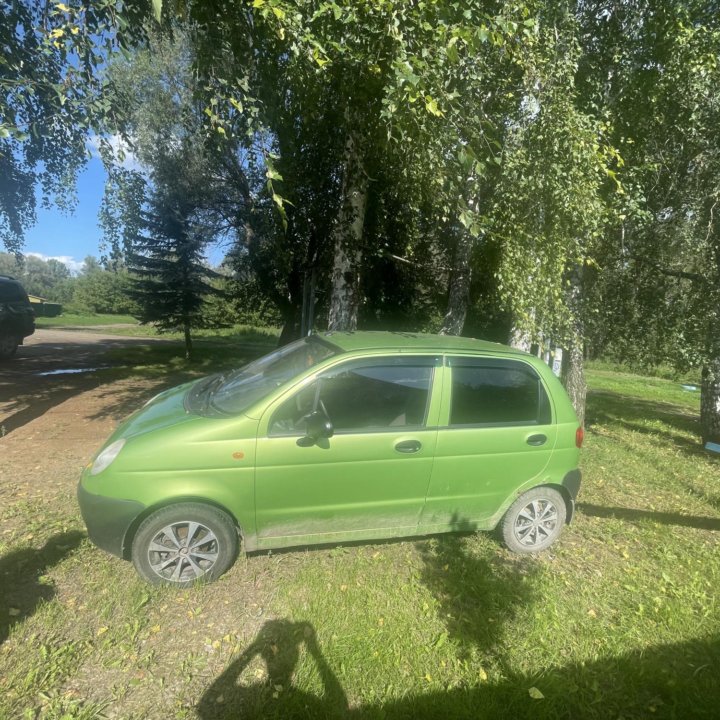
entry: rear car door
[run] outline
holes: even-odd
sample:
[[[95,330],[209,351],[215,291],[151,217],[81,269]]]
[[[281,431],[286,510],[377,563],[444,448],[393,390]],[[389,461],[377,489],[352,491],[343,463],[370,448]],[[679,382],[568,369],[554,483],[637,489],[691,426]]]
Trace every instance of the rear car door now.
[[[519,359],[481,357],[453,356],[447,358],[443,372],[444,390],[434,465],[425,508],[421,520],[421,532],[444,529],[482,528],[494,525],[495,516],[506,500],[516,489],[541,475],[551,457],[557,434],[550,397],[543,381],[531,364]]]

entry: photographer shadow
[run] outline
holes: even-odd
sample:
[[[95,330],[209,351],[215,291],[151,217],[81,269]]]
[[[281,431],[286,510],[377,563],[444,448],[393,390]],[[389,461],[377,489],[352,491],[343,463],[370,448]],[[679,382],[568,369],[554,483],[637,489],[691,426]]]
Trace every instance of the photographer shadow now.
[[[258,718],[340,718],[348,714],[348,704],[346,695],[320,650],[313,627],[308,623],[281,619],[266,622],[253,642],[206,691],[197,707],[198,716],[204,720],[228,720]],[[323,695],[319,696],[297,689],[293,684],[293,675],[298,665],[303,646],[314,660],[324,689]],[[265,663],[266,671],[245,672],[258,656]],[[243,684],[243,673],[255,680],[249,684]]]

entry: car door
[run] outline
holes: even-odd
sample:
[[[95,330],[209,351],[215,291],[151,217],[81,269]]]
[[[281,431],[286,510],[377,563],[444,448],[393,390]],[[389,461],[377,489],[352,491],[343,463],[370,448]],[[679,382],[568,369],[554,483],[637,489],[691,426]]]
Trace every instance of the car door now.
[[[433,378],[440,361],[438,357],[393,355],[344,362],[309,379],[268,408],[260,422],[256,458],[256,518],[259,547],[272,547],[287,544],[408,535],[414,533],[425,501],[435,449],[440,396],[433,390]],[[304,418],[313,410],[325,413],[334,427],[333,437],[307,443]]]
[[[449,528],[482,528],[487,526],[509,496],[522,485],[540,476],[551,457],[557,433],[548,392],[541,377],[529,363],[514,358],[447,357],[443,371],[444,397],[436,448],[436,458],[421,523],[422,532]]]

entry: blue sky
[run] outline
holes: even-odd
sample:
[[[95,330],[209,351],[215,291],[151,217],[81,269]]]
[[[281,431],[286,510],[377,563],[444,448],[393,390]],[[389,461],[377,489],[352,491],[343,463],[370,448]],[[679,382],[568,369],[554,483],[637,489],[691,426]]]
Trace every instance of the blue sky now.
[[[78,175],[76,188],[77,204],[72,213],[65,213],[54,207],[48,209],[41,207],[38,196],[37,223],[25,233],[24,255],[35,255],[46,259],[54,258],[63,262],[73,271],[79,271],[86,256],[92,255],[98,258],[102,255],[101,247],[103,234],[98,222],[98,214],[103,196],[106,173],[102,162],[93,149],[91,141],[89,145],[91,156],[82,172]],[[209,247],[208,260],[215,266],[221,262],[225,254],[222,243]],[[130,152],[126,150],[125,164],[130,167],[138,167],[135,159]]]
[[[105,174],[102,162],[93,155],[82,173],[78,176],[77,187],[78,205],[72,214],[64,213],[55,208],[47,209],[38,206],[37,215],[37,224],[27,231],[23,253],[58,258],[64,262],[73,270],[78,270],[87,255],[99,256],[102,232],[98,224],[98,214],[104,190]]]

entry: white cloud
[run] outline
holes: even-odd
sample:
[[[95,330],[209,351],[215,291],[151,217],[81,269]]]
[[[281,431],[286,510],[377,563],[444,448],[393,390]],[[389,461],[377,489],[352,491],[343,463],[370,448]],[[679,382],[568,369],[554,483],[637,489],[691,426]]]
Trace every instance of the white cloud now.
[[[117,133],[112,135],[101,137],[97,135],[91,135],[87,144],[92,157],[101,158],[100,151],[100,147],[102,143],[106,143],[112,151],[115,163],[126,169],[131,170],[141,171],[142,167],[129,146]]]
[[[48,256],[41,253],[33,252],[28,252],[24,255],[35,257],[44,261],[51,260],[56,260],[66,265],[71,272],[76,273],[82,269],[84,261],[79,261],[70,256],[65,255],[61,256]]]

